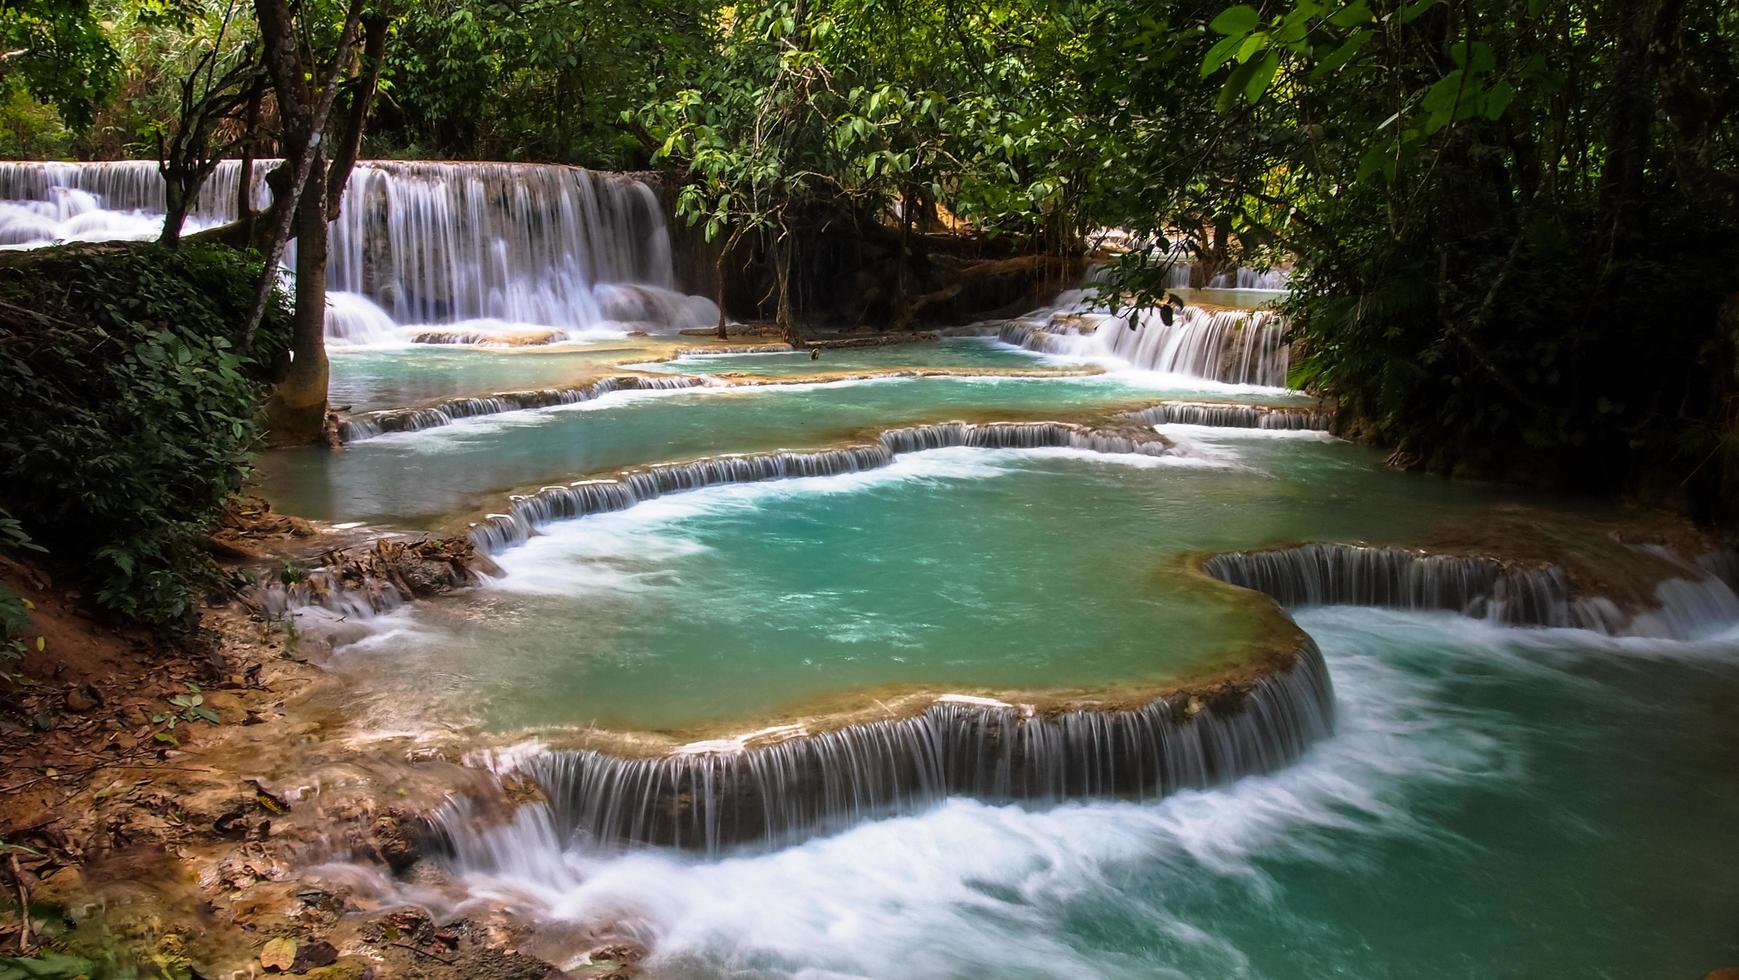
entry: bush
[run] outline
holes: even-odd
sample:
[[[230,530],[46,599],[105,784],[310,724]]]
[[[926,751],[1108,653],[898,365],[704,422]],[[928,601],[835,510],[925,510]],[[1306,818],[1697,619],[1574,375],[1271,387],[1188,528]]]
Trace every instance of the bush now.
[[[280,295],[248,350],[238,346],[261,266],[256,259],[223,246],[189,243],[174,251],[151,245],[72,246],[19,254],[0,266],[0,389],[8,393],[6,418],[0,424],[0,502],[57,561],[77,570],[95,603],[131,621],[166,628],[186,621],[201,590],[214,582],[215,569],[202,547],[203,534],[240,487],[260,435],[258,416],[276,354],[286,348],[290,319]]]
[[[0,81],[0,159],[61,159],[69,156],[72,148],[72,136],[53,107],[37,101],[21,86],[9,80]]]

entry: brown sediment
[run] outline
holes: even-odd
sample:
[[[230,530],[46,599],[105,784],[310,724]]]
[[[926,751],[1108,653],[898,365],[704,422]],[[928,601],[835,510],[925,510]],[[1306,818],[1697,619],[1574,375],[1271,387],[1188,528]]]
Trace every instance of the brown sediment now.
[[[36,923],[54,937],[54,947],[91,960],[153,965],[171,975],[251,975],[265,940],[285,936],[311,951],[329,940],[347,962],[381,964],[383,956],[353,931],[369,907],[344,891],[310,885],[297,870],[320,860],[370,855],[403,861],[407,830],[454,791],[485,800],[503,795],[498,779],[438,758],[359,752],[329,737],[330,729],[298,709],[310,694],[338,682],[318,666],[326,647],[315,637],[296,637],[237,603],[205,611],[198,640],[176,645],[144,633],[114,630],[90,615],[42,569],[4,561],[0,577],[32,601],[31,629],[44,643],[9,668],[0,726],[9,733],[0,754],[0,839],[18,847],[19,886],[28,893]],[[396,976],[434,975],[402,968]]]

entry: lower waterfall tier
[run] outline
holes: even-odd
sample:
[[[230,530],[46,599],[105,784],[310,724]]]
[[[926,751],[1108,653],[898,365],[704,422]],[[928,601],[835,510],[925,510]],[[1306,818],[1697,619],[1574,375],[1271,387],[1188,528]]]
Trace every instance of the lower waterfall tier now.
[[[547,753],[528,762],[526,771],[544,788],[560,834],[607,844],[647,843],[709,850],[745,843],[776,844],[888,814],[914,811],[955,795],[994,801],[1051,801],[1093,797],[1154,798],[1277,770],[1333,730],[1334,700],[1328,673],[1313,643],[1304,639],[1292,665],[1237,687],[1164,698],[1134,710],[1078,710],[1047,714],[1006,705],[936,703],[913,718],[847,726],[834,731],[794,737],[766,747],[703,750],[648,759],[623,759],[591,750]],[[464,859],[476,857],[462,811],[440,826],[449,847]]]

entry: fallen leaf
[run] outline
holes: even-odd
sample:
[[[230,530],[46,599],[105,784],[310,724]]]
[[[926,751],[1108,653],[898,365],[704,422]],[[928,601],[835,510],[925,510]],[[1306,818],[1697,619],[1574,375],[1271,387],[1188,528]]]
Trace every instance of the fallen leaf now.
[[[297,944],[295,940],[287,937],[280,937],[268,941],[262,949],[260,955],[261,966],[267,970],[288,971],[294,965],[297,951]]]

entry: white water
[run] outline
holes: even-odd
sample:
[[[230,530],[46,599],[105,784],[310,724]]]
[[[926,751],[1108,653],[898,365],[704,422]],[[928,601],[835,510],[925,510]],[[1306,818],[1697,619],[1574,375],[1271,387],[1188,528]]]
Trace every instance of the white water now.
[[[364,162],[352,174],[330,242],[328,338],[351,343],[400,343],[437,329],[477,343],[535,332],[555,340],[711,325],[718,316],[712,301],[675,290],[669,231],[655,190],[638,180],[559,166],[483,163]],[[163,183],[153,162],[127,161],[110,163],[0,163],[0,245],[25,248],[72,240],[151,239],[161,230]],[[208,180],[188,221],[189,232],[233,219],[239,186],[239,162],[227,161]],[[256,185],[255,204],[262,207],[269,196],[262,182]],[[261,162],[255,172],[262,176],[272,163]]]
[[[838,835],[775,851],[710,861],[659,851],[620,856],[562,847],[543,806],[526,807],[514,822],[462,843],[458,870],[473,899],[506,901],[545,919],[624,925],[654,950],[652,976],[959,977],[1204,976],[1171,970],[1148,954],[1080,947],[1058,927],[1061,908],[1101,900],[1150,903],[1143,896],[1117,894],[1130,873],[1214,881],[1262,896],[1272,889],[1259,862],[1282,854],[1305,861],[1344,862],[1350,856],[1327,847],[1319,835],[1348,833],[1429,839],[1433,833],[1407,812],[1407,794],[1418,785],[1474,783],[1503,777],[1519,763],[1443,699],[1438,680],[1399,669],[1366,643],[1327,644],[1339,694],[1340,730],[1291,769],[1217,790],[1186,792],[1156,803],[1091,802],[1032,809],[955,799],[923,814],[864,824]],[[1159,901],[1138,910],[1184,947],[1180,958],[1230,976],[1246,965],[1241,952]],[[1387,617],[1398,628],[1437,631],[1439,620]]]
[[[1286,321],[1272,310],[1213,310],[1194,305],[1171,311],[1171,324],[1158,309],[1112,315],[1085,290],[1067,290],[1051,304],[1009,321],[976,325],[977,331],[994,333],[1003,341],[1028,350],[1099,364],[1119,373],[1119,380],[1141,383],[1144,374],[1154,387],[1171,388],[1186,380],[1213,382],[1225,390],[1257,394],[1285,390],[1291,352],[1285,339]]]

